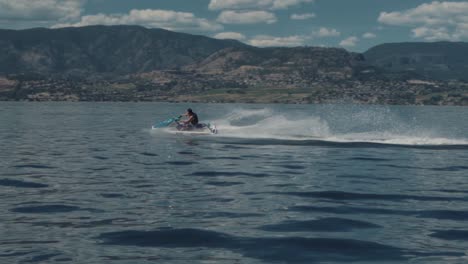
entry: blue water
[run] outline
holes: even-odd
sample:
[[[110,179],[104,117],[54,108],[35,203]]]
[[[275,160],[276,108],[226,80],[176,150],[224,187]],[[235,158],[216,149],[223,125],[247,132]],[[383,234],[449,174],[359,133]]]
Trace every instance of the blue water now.
[[[328,105],[246,105],[224,104],[201,105],[150,103],[0,103],[0,263],[383,263],[467,263],[468,256],[468,107],[423,107]],[[184,112],[190,105],[202,119],[215,123],[220,131],[218,135],[199,136],[173,134],[166,130],[150,130],[151,125]]]

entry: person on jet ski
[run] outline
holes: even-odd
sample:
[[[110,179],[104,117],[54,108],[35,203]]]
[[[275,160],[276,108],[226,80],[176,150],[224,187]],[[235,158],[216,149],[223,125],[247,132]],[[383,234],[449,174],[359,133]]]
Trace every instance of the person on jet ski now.
[[[184,121],[182,121],[183,126],[183,130],[189,130],[200,127],[199,126],[199,122],[197,114],[194,112],[193,112],[191,108],[190,109],[189,107],[184,115],[188,117],[188,119]]]

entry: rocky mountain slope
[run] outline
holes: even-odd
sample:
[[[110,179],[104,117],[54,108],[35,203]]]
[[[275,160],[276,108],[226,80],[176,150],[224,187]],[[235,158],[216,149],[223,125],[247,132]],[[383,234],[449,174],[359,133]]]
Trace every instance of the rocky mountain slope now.
[[[439,80],[456,79],[460,79],[468,81],[468,43],[460,42],[436,42],[432,43],[395,43],[379,45],[370,49],[363,54],[368,63],[389,72],[397,72],[407,74],[413,74],[418,75],[422,78]]]

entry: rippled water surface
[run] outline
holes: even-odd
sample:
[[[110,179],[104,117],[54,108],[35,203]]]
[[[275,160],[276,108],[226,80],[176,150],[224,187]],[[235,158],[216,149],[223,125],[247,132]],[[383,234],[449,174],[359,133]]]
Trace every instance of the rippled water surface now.
[[[150,130],[153,123],[181,114],[190,105],[153,103],[0,103],[0,263],[366,263],[468,263],[468,108],[452,107],[392,107],[337,105],[308,106],[284,105],[191,105],[201,118],[216,124],[221,132],[217,135],[183,135],[168,133],[168,129]]]

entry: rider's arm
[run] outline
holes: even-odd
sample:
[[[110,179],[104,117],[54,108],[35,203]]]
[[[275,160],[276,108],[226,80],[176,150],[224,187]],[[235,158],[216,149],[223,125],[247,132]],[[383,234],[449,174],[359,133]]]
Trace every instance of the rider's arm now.
[[[193,118],[193,116],[190,116],[189,119],[188,119],[185,121],[183,122],[187,124],[191,122]]]

